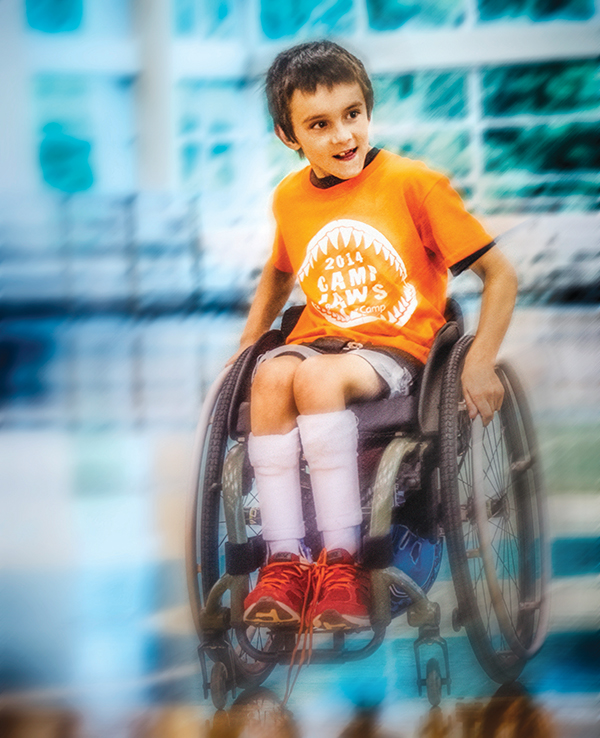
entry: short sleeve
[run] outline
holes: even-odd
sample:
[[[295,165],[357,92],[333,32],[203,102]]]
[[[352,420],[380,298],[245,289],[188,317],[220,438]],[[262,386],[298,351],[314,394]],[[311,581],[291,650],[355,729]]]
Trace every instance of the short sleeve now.
[[[293,270],[280,228],[277,225],[274,241],[272,255],[272,263],[279,271],[291,273],[294,271]]]
[[[467,258],[492,242],[493,238],[475,217],[468,213],[460,196],[452,187],[447,177],[441,177],[428,193],[423,203],[420,213],[420,229],[429,236],[433,243],[425,244],[439,253],[446,267],[449,268]]]

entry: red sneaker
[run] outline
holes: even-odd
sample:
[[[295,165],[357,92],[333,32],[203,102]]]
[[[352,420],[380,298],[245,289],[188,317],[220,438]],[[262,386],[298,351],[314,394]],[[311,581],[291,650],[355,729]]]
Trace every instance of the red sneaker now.
[[[326,564],[318,567],[320,571],[315,573],[315,601],[312,608],[313,627],[330,631],[337,630],[361,629],[370,627],[369,607],[370,599],[370,577],[368,572],[355,563],[354,557],[342,548],[327,552]]]
[[[310,570],[312,565],[305,559],[291,553],[278,553],[271,556],[267,564],[260,570],[257,584],[245,599],[244,606],[244,621],[248,624],[258,626],[296,626],[300,625],[302,610],[310,589]]]

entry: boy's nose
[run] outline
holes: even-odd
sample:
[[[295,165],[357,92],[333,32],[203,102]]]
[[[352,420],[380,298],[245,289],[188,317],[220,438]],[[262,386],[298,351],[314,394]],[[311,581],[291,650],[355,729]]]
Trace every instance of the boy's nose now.
[[[349,128],[342,123],[334,128],[332,139],[335,144],[339,144],[347,142],[351,140],[352,134]]]

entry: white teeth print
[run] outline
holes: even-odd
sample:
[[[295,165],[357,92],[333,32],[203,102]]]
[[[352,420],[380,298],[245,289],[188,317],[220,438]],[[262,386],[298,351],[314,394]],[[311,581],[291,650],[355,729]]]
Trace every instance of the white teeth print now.
[[[415,288],[406,281],[406,268],[399,254],[385,236],[374,227],[356,220],[344,219],[330,222],[311,238],[298,273],[300,284],[314,268],[329,291],[321,294],[321,301],[312,303],[328,322],[341,328],[349,328],[378,320],[382,320],[400,327],[406,324],[417,307],[418,302]],[[365,278],[372,287],[361,287],[362,292],[358,294],[359,285],[366,284]],[[373,251],[368,253],[372,245]]]
[[[393,309],[393,311],[388,311],[388,320],[400,327],[406,324],[414,311],[417,304],[415,297],[414,289],[411,290],[412,285],[407,285],[407,290],[409,294],[404,296]]]
[[[352,235],[353,231],[351,228],[345,228],[343,227],[339,229],[343,240],[344,246],[347,246]]]

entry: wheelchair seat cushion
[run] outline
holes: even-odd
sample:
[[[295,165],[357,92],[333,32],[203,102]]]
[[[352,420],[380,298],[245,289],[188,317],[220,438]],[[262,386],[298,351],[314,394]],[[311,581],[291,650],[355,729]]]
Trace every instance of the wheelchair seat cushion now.
[[[357,416],[359,434],[363,436],[378,435],[388,435],[400,430],[409,430],[416,426],[418,418],[418,397],[415,393],[408,396],[385,399],[362,403],[351,404],[347,407]],[[237,427],[237,436],[246,437],[250,431],[250,402],[242,402],[239,409]]]
[[[351,404],[349,408],[357,416],[359,434],[363,436],[368,435],[385,435],[393,433],[399,430],[407,430],[417,425],[418,415],[418,394],[411,394],[406,396],[382,399],[368,402]]]

